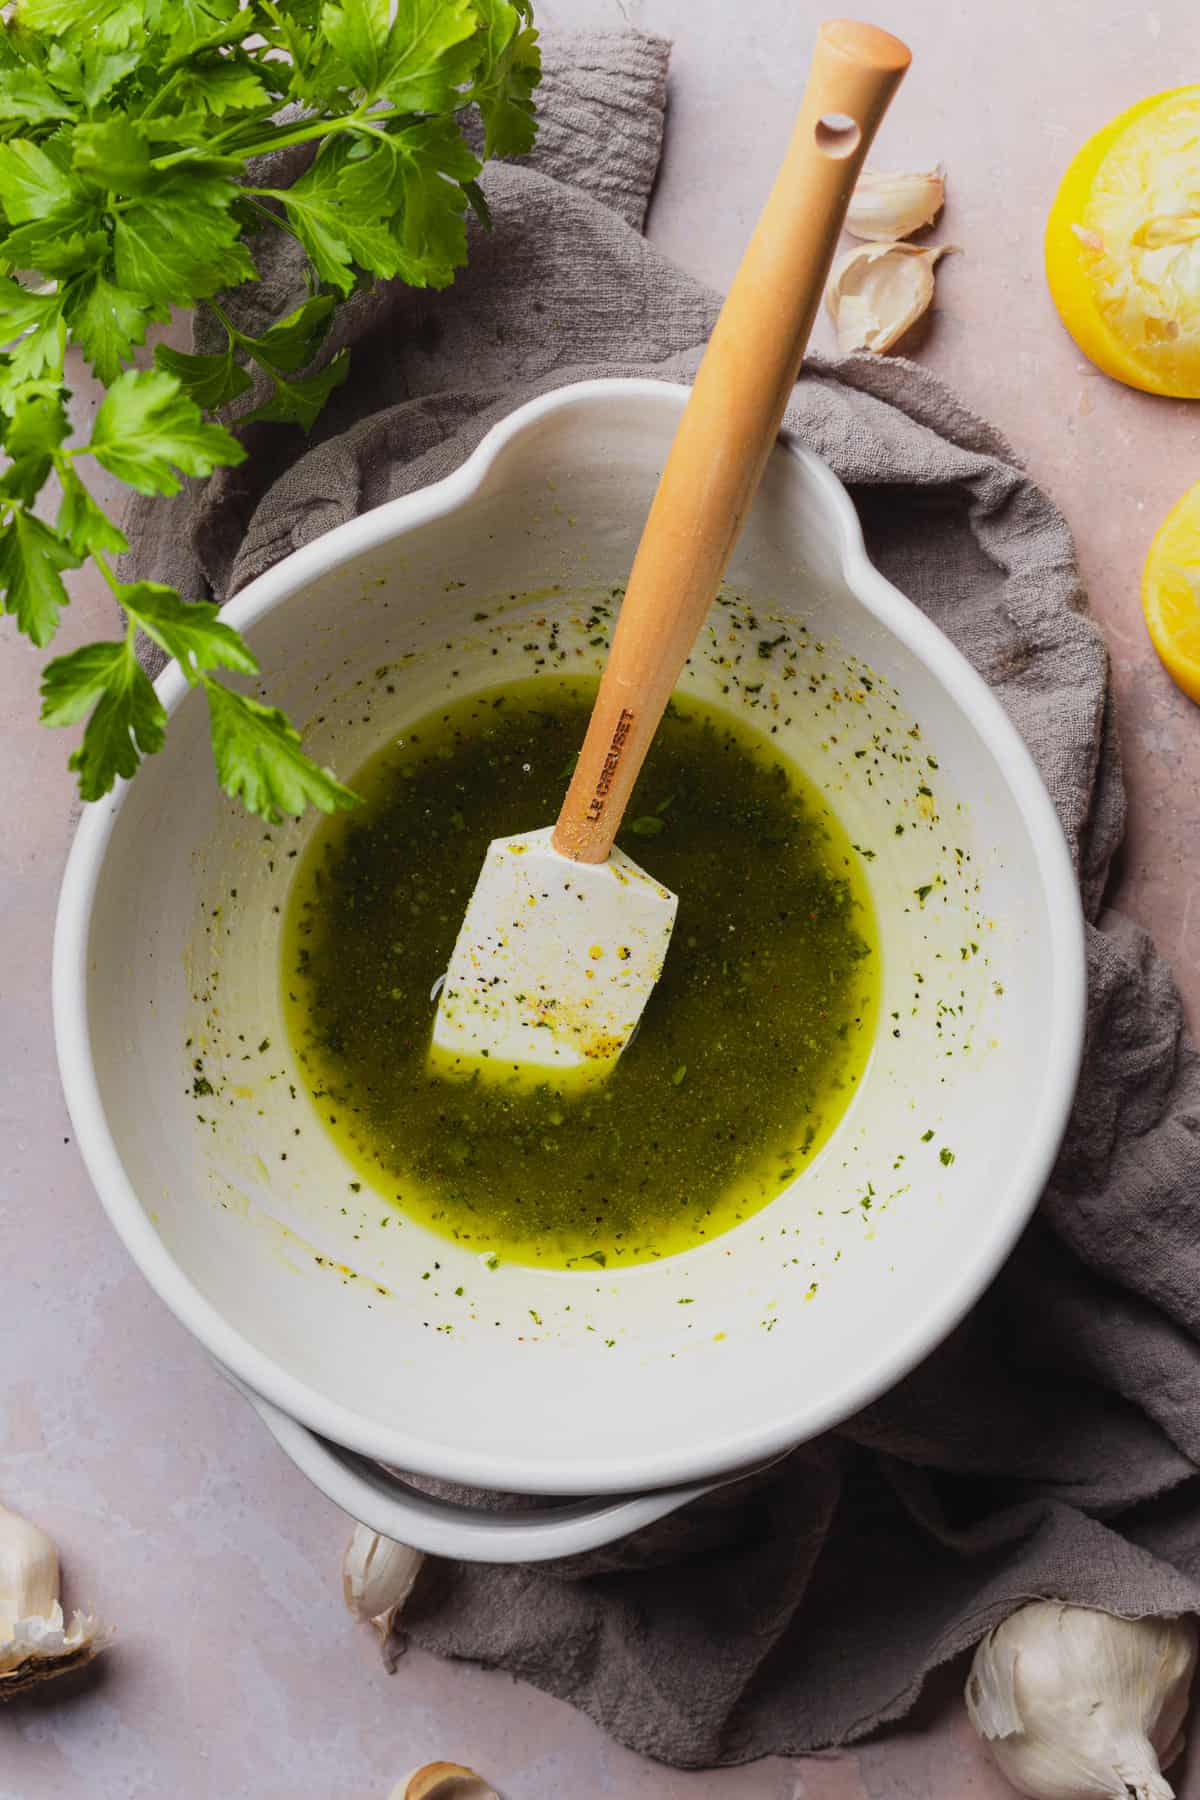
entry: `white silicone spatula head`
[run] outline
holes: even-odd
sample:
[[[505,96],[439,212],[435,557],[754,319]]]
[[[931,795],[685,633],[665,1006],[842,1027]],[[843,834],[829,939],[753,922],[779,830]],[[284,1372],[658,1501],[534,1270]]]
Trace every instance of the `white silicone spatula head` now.
[[[615,847],[601,864],[575,861],[554,850],[551,828],[491,842],[440,995],[433,1040],[434,1067],[446,1074],[471,1075],[484,1062],[497,1077],[598,1076],[607,1071],[627,1043],[661,971],[678,907],[676,897]]]
[[[689,396],[644,529],[579,761],[555,827],[491,844],[441,990],[433,1040],[433,1066],[444,1072],[512,1078],[607,1072],[628,1042],[663,966],[677,899],[612,846],[632,789],[676,681],[715,595],[775,437],[808,340],[851,194],[879,123],[911,57],[893,36],[868,25],[838,20],[822,25],[799,118],[777,179],[731,286]]]

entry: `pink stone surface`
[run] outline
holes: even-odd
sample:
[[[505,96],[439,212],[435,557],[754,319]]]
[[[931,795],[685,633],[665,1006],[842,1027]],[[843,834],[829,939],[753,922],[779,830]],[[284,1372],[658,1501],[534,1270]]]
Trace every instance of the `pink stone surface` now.
[[[503,1677],[410,1654],[391,1679],[342,1611],[337,1565],[348,1526],[281,1456],[247,1408],[141,1281],[105,1222],[72,1142],[54,1061],[48,996],[52,914],[73,818],[65,739],[34,724],[38,655],[6,627],[0,662],[0,785],[7,821],[0,847],[0,1441],[2,1498],[40,1518],[62,1543],[68,1600],[92,1604],[120,1628],[116,1648],[70,1694],[0,1710],[0,1800],[148,1800],[175,1793],[187,1800],[380,1800],[414,1763],[454,1756],[487,1771],[507,1800],[966,1800],[998,1800],[1010,1791],[982,1758],[957,1703],[959,1675],[952,1671],[905,1730],[846,1756],[682,1776],[609,1745],[588,1721]],[[1114,385],[1089,367],[1057,324],[1041,275],[1040,232],[1060,172],[1076,146],[1115,110],[1192,76],[1193,1],[1056,0],[985,6],[977,0],[879,0],[871,14],[913,44],[915,64],[878,145],[879,166],[947,165],[950,201],[938,236],[964,247],[939,273],[937,309],[921,358],[1007,433],[1074,526],[1095,614],[1112,648],[1132,818],[1116,902],[1152,930],[1174,961],[1195,1023],[1200,1016],[1200,712],[1167,681],[1142,630],[1138,599],[1139,568],[1158,520],[1200,472],[1196,406],[1155,400]],[[546,24],[642,27],[675,37],[668,141],[649,230],[662,249],[715,284],[727,282],[788,130],[820,6],[801,0],[540,0]],[[111,628],[102,592],[80,577],[58,650]],[[1200,1800],[1200,1775],[1178,1789]]]

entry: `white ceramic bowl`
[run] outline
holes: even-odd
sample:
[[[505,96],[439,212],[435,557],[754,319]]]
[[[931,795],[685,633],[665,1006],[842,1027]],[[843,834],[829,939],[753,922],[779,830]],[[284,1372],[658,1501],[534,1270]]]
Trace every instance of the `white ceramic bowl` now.
[[[894,1383],[949,1331],[993,1276],[1030,1214],[1060,1141],[1076,1079],[1085,1001],[1077,887],[1056,818],[1030,758],[997,701],[942,634],[869,565],[849,498],[822,462],[785,440],[774,453],[727,582],[755,611],[718,606],[683,683],[773,729],[862,845],[880,927],[884,992],[878,1042],[856,1097],[828,1145],[771,1207],[708,1246],[646,1267],[588,1275],[483,1265],[362,1194],[317,1118],[289,1051],[279,1002],[279,907],[313,819],[265,832],[215,791],[202,701],[171,671],[158,685],[172,718],[165,750],[80,825],[62,891],[55,950],[55,1016],[61,1069],[79,1142],[110,1218],[158,1294],[257,1403],[279,1439],[327,1492],[379,1529],[430,1549],[493,1560],[552,1555],[617,1538],[714,1482],[838,1423]],[[451,693],[528,672],[536,620],[558,619],[574,670],[595,664],[579,602],[623,580],[686,393],[663,383],[613,380],[564,388],[513,413],[448,480],[336,528],[247,587],[226,612],[259,654],[273,697],[307,725],[307,743],[346,777],[382,739]],[[565,1498],[568,1504],[513,1518],[422,1499],[378,1465],[478,1488]],[[197,1056],[214,1094],[194,1093]]]

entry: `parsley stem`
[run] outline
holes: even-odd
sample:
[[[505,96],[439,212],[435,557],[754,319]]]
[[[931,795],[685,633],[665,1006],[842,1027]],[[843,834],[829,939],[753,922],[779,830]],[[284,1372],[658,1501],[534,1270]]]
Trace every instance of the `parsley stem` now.
[[[347,121],[354,115],[344,115],[292,131],[284,131],[271,138],[246,145],[230,145],[230,153],[239,157],[252,158],[323,137],[345,128]],[[162,172],[188,160],[205,161],[220,153],[225,139],[235,136],[244,127],[240,125],[225,133],[219,134],[204,145],[189,146],[151,160],[151,167]]]
[[[93,560],[97,565],[119,604],[121,604],[120,584],[106,556],[103,551],[96,549],[91,552]],[[135,628],[132,619],[129,617],[129,631],[131,635]]]
[[[215,316],[225,329],[231,339],[240,342],[244,341],[243,334],[239,332],[215,298],[210,296],[203,303]]]
[[[177,84],[182,75],[186,72],[186,64],[181,63],[169,77],[163,85],[151,99],[140,114],[140,120],[144,120],[152,116]]]
[[[258,190],[242,189],[243,196],[249,197],[249,203],[262,217],[266,221],[300,241],[298,234],[283,214],[274,212],[252,196],[257,192],[267,192],[271,190]]]
[[[353,128],[355,115],[342,115],[332,119],[326,120],[255,143],[237,146],[236,152],[238,156],[250,158],[268,154],[281,149],[326,137],[341,130]]]

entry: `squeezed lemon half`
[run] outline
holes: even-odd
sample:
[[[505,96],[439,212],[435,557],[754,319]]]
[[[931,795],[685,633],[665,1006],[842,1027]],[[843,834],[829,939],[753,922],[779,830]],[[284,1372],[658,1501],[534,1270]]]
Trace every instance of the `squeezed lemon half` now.
[[[1189,490],[1167,516],[1152,543],[1143,571],[1142,602],[1148,629],[1157,652],[1174,680],[1194,700],[1200,703],[1200,481]]]
[[[1050,290],[1061,317],[1080,348],[1104,372],[1125,383],[1150,392],[1177,397],[1200,397],[1200,86],[1188,86],[1153,96],[1120,114],[1085,144],[1066,170],[1048,220],[1044,253]]]

